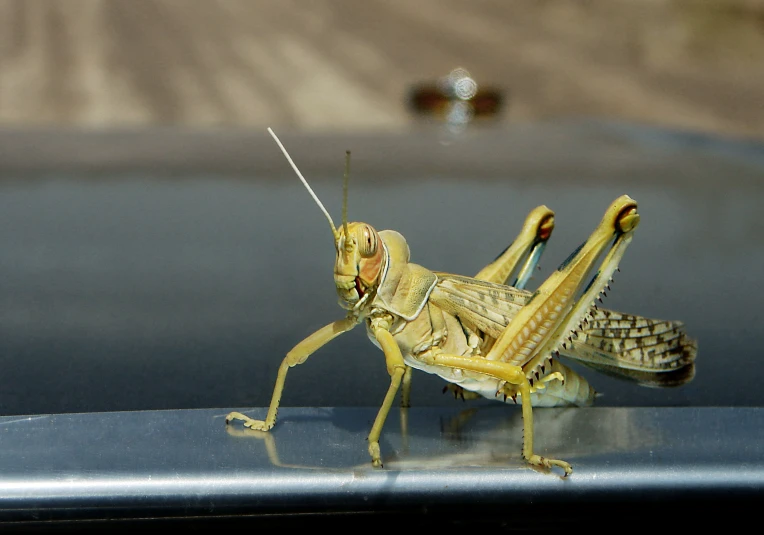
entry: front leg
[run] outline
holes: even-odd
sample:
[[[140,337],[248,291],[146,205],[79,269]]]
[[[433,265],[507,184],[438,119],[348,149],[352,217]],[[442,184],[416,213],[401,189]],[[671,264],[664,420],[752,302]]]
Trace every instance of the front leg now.
[[[239,412],[231,412],[225,419],[227,425],[233,420],[240,420],[244,422],[243,426],[260,431],[269,431],[275,424],[279,405],[288,369],[306,361],[311,354],[339,335],[352,329],[357,323],[356,318],[349,317],[334,322],[320,329],[296,345],[286,356],[281,363],[268,412],[265,420],[254,420]]]

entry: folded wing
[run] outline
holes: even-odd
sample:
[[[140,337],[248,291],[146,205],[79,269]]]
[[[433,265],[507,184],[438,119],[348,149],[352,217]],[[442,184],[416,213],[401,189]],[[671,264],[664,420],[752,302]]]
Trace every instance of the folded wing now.
[[[589,320],[561,354],[586,366],[612,376],[633,381],[645,386],[660,387],[679,386],[694,378],[697,343],[685,333],[682,322],[653,319],[601,309],[594,309]],[[438,272],[438,281],[429,298],[438,306],[456,317],[466,326],[496,339],[530,297],[532,292],[462,276]]]

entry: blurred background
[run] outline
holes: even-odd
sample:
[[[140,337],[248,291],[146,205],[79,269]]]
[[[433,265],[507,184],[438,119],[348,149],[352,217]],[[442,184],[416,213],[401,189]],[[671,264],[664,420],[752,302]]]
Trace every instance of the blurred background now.
[[[401,104],[412,84],[435,79],[458,66],[466,67],[479,83],[497,87],[509,98],[501,117],[508,122],[586,116],[617,118],[734,136],[760,138],[764,133],[764,2],[760,0],[527,0],[470,2],[425,0],[414,4],[401,0],[358,2],[339,0],[284,1],[212,0],[191,5],[181,0],[0,0],[0,121],[3,126],[68,126],[97,127],[169,125],[194,127],[275,125],[306,130],[398,130],[413,120]]]
[[[414,261],[437,270],[473,275],[509,243],[532,208],[545,203],[557,212],[557,226],[534,287],[588,235],[612,199],[625,192],[639,200],[643,221],[606,305],[633,313],[683,321],[700,343],[697,377],[689,386],[665,391],[649,390],[588,372],[606,405],[761,405],[762,274],[764,266],[764,230],[759,213],[764,175],[764,0],[591,0],[367,1],[0,0],[0,414],[212,407],[266,407],[277,370],[284,353],[312,331],[341,316],[332,283],[333,247],[324,221],[264,130],[272,125],[336,219],[340,218],[343,153],[353,150],[349,217],[402,232],[409,240]],[[323,349],[288,377],[284,405],[379,405],[388,384],[383,357],[359,328]],[[422,405],[450,403],[436,378],[415,376],[413,402]]]

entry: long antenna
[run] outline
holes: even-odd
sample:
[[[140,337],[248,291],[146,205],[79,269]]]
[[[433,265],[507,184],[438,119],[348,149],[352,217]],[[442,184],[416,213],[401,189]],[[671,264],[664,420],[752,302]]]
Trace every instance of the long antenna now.
[[[274,139],[288,161],[310,194],[323,212],[330,224],[335,240],[337,235],[337,230],[330,215],[299,170],[296,165],[279,139],[270,127],[268,127],[268,131]]]
[[[348,197],[348,187],[350,168],[350,153],[349,149],[346,153],[345,170],[343,182],[343,199],[342,218],[342,222],[346,239],[348,239],[347,213]]]

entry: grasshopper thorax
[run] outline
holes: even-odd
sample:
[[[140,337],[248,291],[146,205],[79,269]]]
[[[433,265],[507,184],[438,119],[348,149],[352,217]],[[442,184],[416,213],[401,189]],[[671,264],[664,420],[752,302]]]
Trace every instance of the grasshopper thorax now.
[[[337,252],[334,273],[335,282],[341,306],[348,309],[355,308],[361,300],[367,301],[376,290],[379,283],[385,258],[385,253],[381,238],[376,230],[368,224],[359,222],[354,222],[338,228],[336,233],[335,246]]]

